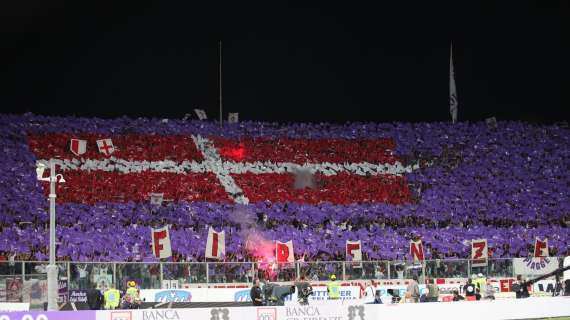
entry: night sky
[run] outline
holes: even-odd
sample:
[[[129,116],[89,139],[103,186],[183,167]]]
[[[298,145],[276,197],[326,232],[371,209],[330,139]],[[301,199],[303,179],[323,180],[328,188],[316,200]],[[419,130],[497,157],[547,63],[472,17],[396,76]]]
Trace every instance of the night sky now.
[[[114,117],[125,115],[179,118],[196,107],[204,108],[212,118],[218,117],[218,40],[223,40],[224,112],[239,112],[241,120],[292,121],[449,121],[449,44],[453,42],[460,120],[478,121],[494,115],[500,120],[507,119],[546,122],[568,120],[570,112],[570,0],[515,1],[417,1],[334,2],[228,1],[103,1],[19,0],[0,3],[0,103],[3,112]]]

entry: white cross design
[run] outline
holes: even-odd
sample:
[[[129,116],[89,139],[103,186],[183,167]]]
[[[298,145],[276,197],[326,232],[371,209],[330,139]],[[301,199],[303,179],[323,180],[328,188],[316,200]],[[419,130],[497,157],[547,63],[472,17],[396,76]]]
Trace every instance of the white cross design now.
[[[147,171],[166,172],[183,174],[188,173],[201,173],[210,172],[215,174],[223,188],[236,203],[243,204],[248,204],[249,200],[242,190],[236,183],[231,174],[252,173],[256,174],[273,173],[284,173],[293,172],[301,168],[307,169],[314,173],[320,173],[326,176],[330,176],[345,172],[365,176],[369,175],[373,176],[387,174],[399,176],[406,173],[410,173],[419,168],[419,164],[404,166],[399,162],[392,164],[374,164],[366,162],[354,163],[306,163],[302,165],[289,162],[274,163],[270,161],[240,162],[222,160],[212,141],[199,135],[192,135],[193,141],[205,160],[201,162],[193,161],[185,161],[178,163],[170,160],[154,161],[131,161],[112,157],[100,160],[84,159],[51,159],[64,170],[98,170],[110,172],[115,171],[126,174],[130,173]],[[48,165],[50,159],[38,160],[38,162]]]

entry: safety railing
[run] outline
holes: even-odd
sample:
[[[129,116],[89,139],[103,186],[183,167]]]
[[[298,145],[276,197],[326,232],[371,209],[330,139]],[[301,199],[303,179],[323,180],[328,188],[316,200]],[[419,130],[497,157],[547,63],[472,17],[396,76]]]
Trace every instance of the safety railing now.
[[[490,259],[484,263],[463,259],[447,259],[445,260],[427,260],[418,265],[408,261],[364,261],[360,262],[330,261],[300,262],[281,264],[267,264],[260,262],[159,262],[152,263],[144,262],[58,262],[60,291],[63,301],[67,290],[83,290],[94,287],[104,289],[114,284],[120,290],[125,289],[127,281],[134,280],[142,289],[156,289],[207,284],[238,283],[245,284],[251,283],[255,277],[264,280],[283,282],[292,281],[302,276],[311,281],[326,281],[332,273],[343,281],[362,280],[410,279],[415,274],[421,281],[426,278],[466,278],[474,274],[481,273],[488,277],[516,277],[512,259]],[[25,295],[29,293],[31,299],[43,296],[47,287],[45,270],[47,262],[16,261],[18,262],[0,262],[0,292],[3,291],[7,301],[26,301]],[[562,258],[550,257],[551,263],[561,266]]]

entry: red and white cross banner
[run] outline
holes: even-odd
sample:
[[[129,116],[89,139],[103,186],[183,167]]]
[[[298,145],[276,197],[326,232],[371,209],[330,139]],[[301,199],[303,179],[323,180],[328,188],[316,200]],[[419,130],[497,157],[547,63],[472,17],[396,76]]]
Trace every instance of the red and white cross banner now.
[[[348,240],[346,242],[346,257],[347,261],[352,261],[356,262],[358,261],[362,261],[362,251],[361,242],[360,240],[356,241],[352,241]]]
[[[419,167],[415,165],[403,165],[395,153],[396,145],[392,138],[360,139],[323,139],[261,138],[243,137],[237,141],[220,137],[203,137],[199,135],[169,135],[165,136],[134,134],[104,136],[94,133],[87,133],[74,137],[62,132],[43,135],[28,135],[28,144],[40,163],[56,162],[66,173],[66,184],[59,187],[57,201],[90,204],[106,202],[148,201],[149,193],[164,193],[164,198],[174,201],[234,202],[244,204],[264,201],[315,204],[326,202],[337,204],[366,203],[408,204],[413,198],[405,176]],[[83,139],[90,145],[96,143],[99,149],[87,150],[80,159],[69,159],[69,142],[71,138]],[[315,188],[295,188],[295,172],[299,170],[310,171],[314,176]],[[43,184],[45,193],[49,193],[49,185]]]
[[[79,156],[85,153],[86,151],[86,147],[87,141],[85,140],[75,139],[71,139],[70,144],[70,151],[77,156]]]
[[[284,243],[279,241],[276,241],[276,257],[277,263],[281,263],[294,262],[294,255],[292,239]]]
[[[104,154],[107,156],[111,155],[115,150],[112,140],[113,139],[106,138],[108,139],[104,139],[98,140],[96,141],[99,151],[99,152]]]
[[[410,248],[409,253],[414,263],[423,262],[424,260],[424,251],[421,239],[416,241],[410,241]]]
[[[485,239],[475,239],[470,242],[472,247],[471,254],[472,266],[485,266],[487,265],[488,253],[488,249],[487,240]]]
[[[172,253],[168,226],[157,229],[151,229],[152,237],[152,247],[153,255],[157,258],[161,259],[171,257]]]
[[[534,257],[547,257],[549,256],[548,239],[546,238],[543,240],[538,239],[540,238],[536,238],[535,241],[534,253]]]
[[[208,231],[208,236],[207,240],[206,245],[205,257],[208,258],[222,260],[225,256],[225,231],[216,232],[211,226]]]

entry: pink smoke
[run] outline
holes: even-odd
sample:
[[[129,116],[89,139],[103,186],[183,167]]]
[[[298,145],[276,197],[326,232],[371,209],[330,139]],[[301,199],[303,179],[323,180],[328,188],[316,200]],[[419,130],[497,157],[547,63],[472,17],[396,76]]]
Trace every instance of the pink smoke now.
[[[240,225],[240,237],[245,240],[245,250],[247,254],[253,257],[254,261],[257,261],[257,267],[264,272],[267,279],[275,279],[277,276],[277,266],[275,254],[275,242],[264,237],[263,233],[258,230],[255,215],[245,208],[235,209],[230,219],[230,220]]]

